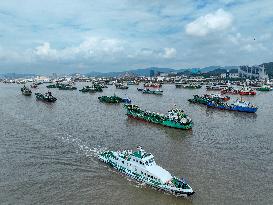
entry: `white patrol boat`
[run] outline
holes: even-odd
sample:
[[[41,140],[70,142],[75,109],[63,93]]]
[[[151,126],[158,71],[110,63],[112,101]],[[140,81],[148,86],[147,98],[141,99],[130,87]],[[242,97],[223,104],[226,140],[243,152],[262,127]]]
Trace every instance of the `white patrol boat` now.
[[[108,164],[120,172],[127,175],[136,180],[161,190],[168,192],[177,196],[188,196],[194,194],[194,192],[190,186],[185,182],[183,178],[181,179],[173,176],[167,171],[161,167],[156,164],[154,160],[154,156],[150,153],[147,153],[139,146],[136,151],[129,150],[119,151],[106,151],[99,154],[98,157],[100,160]]]

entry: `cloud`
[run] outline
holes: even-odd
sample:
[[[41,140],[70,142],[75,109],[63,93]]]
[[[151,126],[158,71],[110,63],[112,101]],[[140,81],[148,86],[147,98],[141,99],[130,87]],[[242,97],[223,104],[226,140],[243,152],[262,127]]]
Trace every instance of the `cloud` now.
[[[155,66],[175,67],[179,68],[188,67],[199,67],[217,64],[224,65],[256,64],[272,60],[273,52],[272,14],[273,0],[258,1],[248,0],[226,0],[212,1],[190,0],[174,1],[170,4],[165,1],[126,1],[122,0],[110,1],[101,1],[95,0],[91,2],[84,0],[71,1],[63,0],[49,0],[45,1],[29,0],[24,4],[18,4],[19,0],[10,0],[8,1],[0,1],[0,73],[9,69],[13,72],[21,72],[24,68],[30,72],[42,71],[48,73],[57,71],[62,73],[79,71],[83,72],[96,71],[108,71]]]
[[[57,57],[57,50],[51,48],[50,43],[48,42],[44,42],[43,44],[39,46],[34,49],[34,53],[38,56],[42,58],[48,58],[48,60],[51,59],[57,59],[58,55]]]
[[[264,44],[265,44],[267,40],[271,38],[271,36],[269,33],[261,34],[261,36],[256,36],[258,37],[257,39],[253,37],[245,36],[244,37],[241,33],[237,33],[234,35],[229,35],[228,38],[229,42],[235,45],[239,50],[249,52],[253,52],[261,50],[267,50],[267,49]]]
[[[162,56],[165,58],[170,59],[170,58],[174,58],[176,55],[176,49],[174,48],[164,48],[164,52]]]
[[[198,18],[192,22],[188,23],[185,28],[188,35],[195,36],[205,36],[213,32],[222,31],[230,27],[232,23],[233,19],[232,15],[222,9],[218,9],[216,12],[207,14]]]
[[[76,46],[67,47],[60,49],[52,49],[50,42],[44,42],[40,45],[35,48],[33,52],[35,56],[46,61],[63,60],[72,60],[77,58],[82,59],[82,58],[89,59],[97,57],[104,58],[106,61],[108,56],[114,56],[117,54],[121,54],[124,50],[125,43],[117,39],[109,38],[93,37],[89,37],[78,45]]]

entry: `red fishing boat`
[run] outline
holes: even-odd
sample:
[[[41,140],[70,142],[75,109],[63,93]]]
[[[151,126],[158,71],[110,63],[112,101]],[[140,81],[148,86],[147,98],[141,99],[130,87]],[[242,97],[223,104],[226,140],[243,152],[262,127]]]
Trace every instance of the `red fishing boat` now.
[[[252,89],[248,87],[244,87],[240,90],[239,94],[242,95],[256,95],[256,92]]]

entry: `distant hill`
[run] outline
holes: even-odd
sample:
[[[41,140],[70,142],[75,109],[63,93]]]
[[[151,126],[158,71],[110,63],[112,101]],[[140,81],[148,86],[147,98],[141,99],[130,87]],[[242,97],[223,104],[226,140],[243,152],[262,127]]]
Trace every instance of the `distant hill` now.
[[[32,74],[25,74],[11,73],[8,73],[4,74],[0,74],[0,78],[8,79],[12,79],[25,78],[29,78],[37,76],[38,75]]]
[[[154,70],[155,74],[159,72],[168,73],[172,72],[176,72],[177,70],[170,68],[166,68],[152,67],[148,67],[150,68],[139,69],[131,70],[120,72],[110,72],[106,73],[98,72],[91,72],[86,74],[87,76],[100,77],[102,76],[107,77],[115,77],[123,75],[127,73],[131,73],[136,75],[139,76],[149,76],[151,70]]]
[[[99,72],[93,71],[85,74],[86,76],[93,77],[117,77],[127,75],[146,76],[150,76],[151,69],[152,70],[153,70],[155,74],[160,73],[169,73],[173,72],[177,73],[181,75],[185,75],[198,74],[207,73],[215,71],[217,73],[221,72],[225,72],[228,70],[231,72],[237,72],[238,68],[238,66],[207,66],[209,67],[199,68],[185,68],[181,69],[167,68],[153,67],[145,68],[115,72]],[[32,74],[24,74],[8,73],[6,74],[0,74],[0,78],[6,78],[10,79],[19,78],[25,78],[34,77],[38,75]],[[266,62],[265,67],[272,70],[272,65],[273,63],[267,63]],[[271,72],[273,71],[268,71]]]
[[[155,74],[160,73],[168,73],[175,72],[184,74],[185,72],[189,74],[195,73],[212,71],[213,70],[219,68],[219,66],[210,66],[212,67],[200,68],[182,69],[164,68],[154,67],[150,67],[148,68],[131,70],[120,72],[110,72],[106,73],[98,72],[91,72],[86,74],[87,76],[100,77],[104,76],[105,77],[116,77],[121,76],[127,73],[131,73],[136,75],[139,76],[150,76],[151,69],[152,70],[153,70]]]

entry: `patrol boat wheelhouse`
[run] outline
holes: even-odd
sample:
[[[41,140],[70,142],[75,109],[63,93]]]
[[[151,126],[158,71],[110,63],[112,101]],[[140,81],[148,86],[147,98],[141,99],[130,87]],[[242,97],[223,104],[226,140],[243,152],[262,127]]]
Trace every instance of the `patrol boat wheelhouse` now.
[[[191,187],[187,184],[183,178],[181,179],[171,175],[168,171],[157,165],[154,159],[154,156],[150,153],[146,153],[139,145],[136,151],[129,150],[119,151],[106,151],[99,154],[98,157],[100,160],[108,164],[120,172],[127,175],[132,178],[136,180],[144,183],[153,187],[170,193],[177,196],[188,196],[194,194],[194,192]]]

